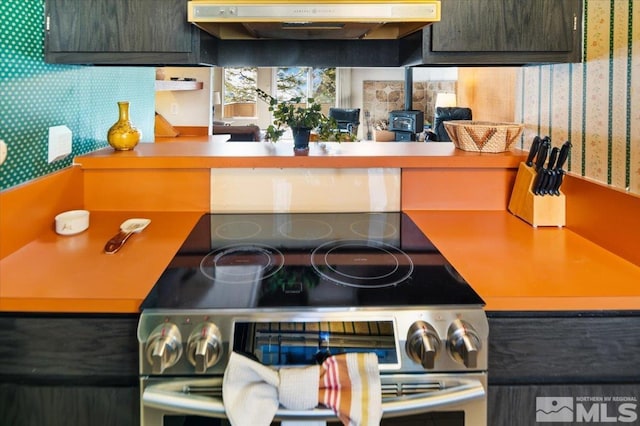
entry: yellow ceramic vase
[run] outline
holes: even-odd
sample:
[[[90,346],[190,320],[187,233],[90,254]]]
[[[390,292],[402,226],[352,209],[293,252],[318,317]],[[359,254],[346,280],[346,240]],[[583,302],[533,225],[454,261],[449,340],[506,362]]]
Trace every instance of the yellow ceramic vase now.
[[[129,102],[125,101],[118,102],[119,114],[119,120],[109,129],[107,137],[108,143],[116,150],[124,151],[133,149],[137,145],[141,138],[141,132],[133,126],[129,119]]]

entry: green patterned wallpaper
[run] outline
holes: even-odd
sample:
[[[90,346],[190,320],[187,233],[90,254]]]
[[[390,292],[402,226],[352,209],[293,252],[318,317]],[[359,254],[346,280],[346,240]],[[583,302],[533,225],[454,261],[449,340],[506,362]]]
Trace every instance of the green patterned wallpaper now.
[[[566,139],[572,143],[572,149],[568,165],[571,172],[633,194],[640,195],[640,83],[640,0],[584,0],[584,63],[522,67],[520,71],[520,82],[517,115],[525,125],[523,136],[524,146],[527,150],[534,135],[550,135],[554,145],[561,145]]]
[[[107,67],[52,65],[44,62],[44,0],[0,0],[0,138],[8,145],[8,158],[0,167],[0,191],[70,166],[75,156],[108,146],[106,136],[108,129],[118,118],[117,101],[126,100],[130,101],[130,119],[143,132],[142,142],[153,142],[155,101],[154,81],[156,70],[152,67]],[[72,154],[64,159],[48,164],[48,127],[65,124],[72,132]]]

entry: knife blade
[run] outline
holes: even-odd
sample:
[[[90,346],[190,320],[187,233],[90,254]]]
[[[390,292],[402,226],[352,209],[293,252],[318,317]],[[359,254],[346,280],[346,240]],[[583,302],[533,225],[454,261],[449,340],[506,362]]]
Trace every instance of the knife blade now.
[[[542,177],[544,174],[544,165],[547,159],[547,155],[550,147],[550,139],[546,136],[541,142],[540,146],[539,151],[536,158],[536,174],[532,188],[534,195],[540,195],[540,187],[542,183]]]
[[[552,191],[552,194],[559,196],[560,194],[559,189],[562,183],[564,174],[565,174],[563,168],[566,161],[570,152],[571,144],[569,141],[565,141],[561,147],[558,156],[557,162],[555,166],[556,177]]]
[[[556,161],[559,151],[559,147],[553,147],[550,152],[549,159],[547,166],[545,169],[545,174],[546,178],[541,187],[540,191],[542,195],[548,195],[552,194],[556,178],[556,173],[555,169]]]
[[[529,167],[532,167],[533,165],[534,160],[539,149],[540,144],[541,140],[539,136],[535,136],[532,142],[528,156],[525,164]]]

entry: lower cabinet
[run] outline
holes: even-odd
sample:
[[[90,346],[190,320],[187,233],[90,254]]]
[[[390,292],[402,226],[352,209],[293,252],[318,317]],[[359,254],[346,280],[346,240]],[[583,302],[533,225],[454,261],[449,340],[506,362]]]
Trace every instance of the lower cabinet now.
[[[509,425],[531,425],[539,423],[566,424],[580,423],[601,424],[640,424],[640,409],[638,401],[640,397],[640,384],[617,384],[611,385],[584,384],[580,385],[490,385],[488,395],[488,425],[494,426]]]
[[[488,426],[535,425],[537,416],[573,416],[563,424],[584,423],[613,423],[640,424],[638,401],[640,397],[640,312],[489,312],[489,361]],[[0,426],[139,426],[138,346],[136,335],[138,315],[28,315],[0,313]]]
[[[0,317],[0,426],[134,426],[139,424],[138,347],[136,336],[138,315],[63,315],[2,313]]]
[[[555,312],[488,313],[490,334],[489,361],[488,426],[534,425],[538,422],[559,422],[554,424],[618,424],[640,424],[640,312]]]
[[[48,385],[38,384],[0,383],[0,425],[23,426],[131,426],[139,424],[139,388],[135,386],[124,387],[102,386],[84,386],[79,383],[65,385],[55,384]]]

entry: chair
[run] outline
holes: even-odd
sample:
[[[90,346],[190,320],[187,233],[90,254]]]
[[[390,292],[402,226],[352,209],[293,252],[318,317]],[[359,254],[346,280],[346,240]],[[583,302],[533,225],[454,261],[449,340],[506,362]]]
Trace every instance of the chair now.
[[[334,119],[338,124],[338,130],[341,132],[347,132],[352,134],[356,134],[360,123],[359,118],[360,112],[360,108],[335,108],[333,107],[329,109],[329,117]]]
[[[443,124],[444,121],[465,120],[472,120],[472,111],[470,108],[460,107],[437,107],[436,110],[433,130],[436,136],[436,141],[445,142],[450,142],[451,140]]]

